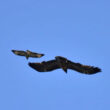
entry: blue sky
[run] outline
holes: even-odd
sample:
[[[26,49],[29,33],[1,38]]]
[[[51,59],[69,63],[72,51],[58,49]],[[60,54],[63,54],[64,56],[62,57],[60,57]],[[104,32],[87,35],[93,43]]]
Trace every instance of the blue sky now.
[[[1,47],[0,63],[1,67],[0,72],[0,110],[110,110],[110,72],[109,68],[110,50],[110,0],[44,0],[18,0],[20,1],[12,0],[1,0],[0,3],[0,49]],[[84,64],[89,65],[97,66],[101,68],[102,72],[98,74],[92,75],[88,75],[80,74],[76,71],[68,70],[68,74],[66,74],[61,70],[56,70],[51,72],[41,73],[34,70],[28,66],[28,62],[38,62],[47,61],[53,59],[58,55],[66,57],[70,60]],[[26,58],[14,55],[11,51],[12,49],[25,50],[29,49],[29,50],[40,53],[44,53],[46,55],[44,57],[37,59],[32,59],[26,60]]]

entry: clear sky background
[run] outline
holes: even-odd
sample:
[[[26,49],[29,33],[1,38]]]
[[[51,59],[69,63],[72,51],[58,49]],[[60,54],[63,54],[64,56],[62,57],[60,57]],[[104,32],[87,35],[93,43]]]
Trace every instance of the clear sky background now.
[[[0,50],[1,48],[0,55],[0,110],[110,110],[110,43],[110,0],[16,0],[1,0],[0,3]],[[58,55],[66,57],[70,60],[84,64],[89,65],[97,66],[101,68],[103,72],[93,75],[87,75],[81,74],[75,71],[69,70],[67,75],[60,69],[51,72],[47,72],[41,73],[36,71],[28,66],[28,62],[39,62],[51,60]],[[26,58],[14,55],[11,51],[13,49],[22,50],[26,50],[28,49],[32,51],[45,54],[45,56],[39,59],[31,58],[27,61]]]

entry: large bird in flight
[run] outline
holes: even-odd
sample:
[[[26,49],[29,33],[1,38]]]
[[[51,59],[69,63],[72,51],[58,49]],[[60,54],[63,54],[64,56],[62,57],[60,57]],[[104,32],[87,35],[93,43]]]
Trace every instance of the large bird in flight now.
[[[20,56],[24,56],[28,59],[30,57],[39,58],[43,56],[44,56],[44,54],[36,53],[28,50],[26,51],[16,50],[12,50],[13,53]]]
[[[97,67],[85,65],[79,64],[81,63],[76,63],[71,61],[66,58],[60,56],[56,56],[55,59],[48,61],[44,61],[40,63],[28,63],[28,65],[39,72],[47,72],[52,71],[56,69],[59,69],[60,68],[64,70],[64,72],[68,73],[67,72],[67,70],[70,69],[74,70],[81,73],[88,74],[89,75],[94,74],[98,72],[101,72],[101,69]]]

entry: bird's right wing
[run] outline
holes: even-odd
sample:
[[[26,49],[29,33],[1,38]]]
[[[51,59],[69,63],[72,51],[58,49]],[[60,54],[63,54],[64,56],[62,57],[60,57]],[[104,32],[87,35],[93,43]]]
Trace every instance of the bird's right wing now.
[[[22,51],[18,50],[20,51],[16,50],[12,50],[13,53],[17,55],[24,56],[26,56],[26,52],[24,51]]]
[[[52,60],[45,62],[46,61],[39,63],[28,63],[29,66],[36,70],[40,72],[47,72],[60,68],[56,61],[57,60]]]

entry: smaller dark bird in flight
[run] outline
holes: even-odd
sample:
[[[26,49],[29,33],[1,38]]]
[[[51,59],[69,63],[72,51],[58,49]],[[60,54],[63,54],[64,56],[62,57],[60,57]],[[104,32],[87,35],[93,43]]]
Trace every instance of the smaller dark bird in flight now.
[[[64,70],[64,72],[68,73],[67,72],[67,69],[71,69],[81,73],[88,74],[89,75],[94,74],[98,72],[101,72],[101,69],[97,67],[85,65],[79,64],[81,63],[76,63],[71,61],[66,58],[60,56],[56,56],[54,60],[46,61],[44,61],[40,63],[28,63],[28,65],[39,72],[47,72],[52,71],[56,69],[59,69],[60,68]]]
[[[12,50],[13,53],[20,56],[25,56],[27,60],[29,57],[38,58],[39,58],[45,55],[43,54],[32,52],[28,50],[24,51],[18,50]]]

